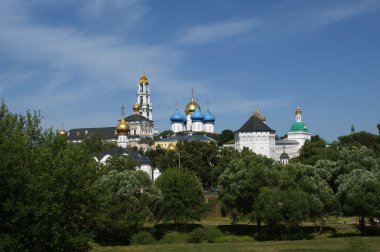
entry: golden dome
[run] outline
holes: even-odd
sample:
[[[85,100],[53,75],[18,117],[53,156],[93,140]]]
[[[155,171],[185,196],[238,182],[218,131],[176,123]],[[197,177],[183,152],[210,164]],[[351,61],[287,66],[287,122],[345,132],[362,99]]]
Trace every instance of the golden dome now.
[[[121,118],[121,119],[116,128],[116,131],[118,135],[123,134],[129,134],[129,126],[125,120],[123,115]]]
[[[302,113],[302,111],[299,106],[298,106],[296,110],[295,111],[296,116],[297,115],[301,115]]]
[[[149,84],[149,82],[146,75],[143,73],[140,78],[139,83],[145,85]]]
[[[171,151],[175,151],[176,149],[176,147],[174,143],[170,143],[167,148],[167,150]]]
[[[185,108],[185,112],[188,116],[188,114],[191,114],[196,110],[197,106],[200,110],[200,108],[199,104],[198,104],[195,102],[193,96],[191,100],[186,106]]]
[[[63,129],[62,129],[57,133],[61,136],[66,136],[67,132]]]
[[[133,111],[135,112],[139,112],[140,108],[140,105],[136,102],[133,106]]]

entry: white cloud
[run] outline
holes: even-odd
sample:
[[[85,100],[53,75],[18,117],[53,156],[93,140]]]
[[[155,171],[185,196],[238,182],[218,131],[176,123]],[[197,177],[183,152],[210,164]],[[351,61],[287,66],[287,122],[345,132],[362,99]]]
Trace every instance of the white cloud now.
[[[195,26],[188,29],[182,36],[179,40],[180,43],[189,44],[199,45],[204,44],[215,42],[219,40],[236,36],[246,33],[250,31],[256,26],[258,22],[252,19],[245,19],[247,20],[231,21],[226,21],[215,23]]]

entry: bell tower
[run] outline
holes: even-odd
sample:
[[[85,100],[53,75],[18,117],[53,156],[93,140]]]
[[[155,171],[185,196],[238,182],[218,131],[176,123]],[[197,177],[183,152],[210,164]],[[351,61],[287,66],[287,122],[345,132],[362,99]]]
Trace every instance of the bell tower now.
[[[136,102],[140,107],[139,113],[150,120],[152,120],[152,105],[150,97],[150,91],[149,82],[147,77],[144,72],[143,72],[138,83],[139,83],[138,88]]]

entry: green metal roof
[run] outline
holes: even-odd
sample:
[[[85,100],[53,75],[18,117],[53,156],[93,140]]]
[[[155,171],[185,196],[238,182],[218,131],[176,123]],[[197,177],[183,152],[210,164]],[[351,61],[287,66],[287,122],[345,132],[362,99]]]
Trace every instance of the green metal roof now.
[[[291,126],[290,132],[309,132],[306,127],[306,125],[302,122],[294,122]]]

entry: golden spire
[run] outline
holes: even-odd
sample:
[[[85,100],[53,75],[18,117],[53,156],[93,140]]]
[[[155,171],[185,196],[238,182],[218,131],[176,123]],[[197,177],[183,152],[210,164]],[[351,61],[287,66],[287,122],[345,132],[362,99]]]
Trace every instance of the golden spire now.
[[[257,104],[256,113],[255,111],[255,116],[260,119],[260,114],[258,105]]]
[[[302,113],[302,111],[298,105],[295,111],[296,116],[297,115],[301,115]]]
[[[149,83],[147,76],[146,77],[145,72],[144,70],[140,78],[139,83],[144,85],[148,85]]]
[[[125,120],[124,115],[124,106],[122,106],[122,114],[121,119],[117,126],[116,125],[116,129],[117,135],[124,135],[129,134],[129,126]]]

